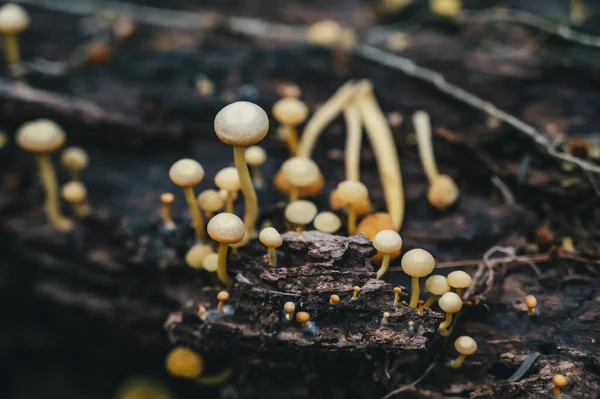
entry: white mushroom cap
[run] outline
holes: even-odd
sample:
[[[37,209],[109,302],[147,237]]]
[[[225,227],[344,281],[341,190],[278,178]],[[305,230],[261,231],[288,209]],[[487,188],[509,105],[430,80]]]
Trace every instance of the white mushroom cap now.
[[[16,136],[16,143],[22,148],[28,151],[38,153],[49,153],[54,151],[61,147],[65,141],[65,135],[63,130],[55,122],[45,119],[40,119],[28,122],[27,122],[20,127]]]
[[[30,19],[25,9],[16,4],[8,3],[0,8],[0,32],[7,34],[13,34],[18,33],[28,28],[30,24]]]
[[[177,185],[181,187],[191,187],[200,183],[204,177],[204,169],[197,161],[190,159],[181,159],[173,164],[169,171],[169,175],[172,181]]]
[[[62,152],[61,157],[61,163],[66,167],[70,169],[78,170],[82,170],[86,168],[89,163],[89,157],[86,151],[79,147],[68,147]]]
[[[468,336],[459,336],[455,341],[455,348],[457,352],[463,355],[470,355],[474,353],[477,349],[477,345],[476,341],[472,338]]]
[[[283,241],[281,236],[279,232],[275,228],[271,227],[266,227],[261,231],[259,235],[259,239],[261,243],[268,247],[278,248],[282,245]]]
[[[429,292],[434,295],[440,296],[450,291],[450,287],[445,276],[439,275],[433,275],[428,278],[425,282],[425,289]]]
[[[438,302],[439,305],[442,310],[449,313],[455,313],[459,311],[462,307],[462,301],[460,297],[456,293],[452,292],[447,292],[441,296]]]
[[[325,233],[334,233],[340,229],[341,225],[341,221],[339,217],[335,213],[326,211],[327,212],[320,212],[315,218],[313,222],[314,227],[318,230]]]
[[[402,257],[401,264],[402,268],[405,273],[413,277],[423,277],[431,273],[434,269],[435,261],[430,253],[422,249],[417,248],[409,251]]]
[[[340,41],[340,39],[343,33],[343,29],[340,24],[335,21],[331,20],[322,20],[311,25],[308,30],[307,35],[309,41],[323,45],[332,45]]]
[[[228,105],[219,111],[215,118],[214,127],[216,133],[220,140],[229,145],[236,146],[248,146],[253,145],[261,141],[267,134],[269,127],[269,122],[268,117],[264,110],[254,103],[243,101],[239,101]]]
[[[306,187],[318,181],[320,176],[320,172],[316,163],[311,158],[297,156],[290,158],[283,163],[281,169],[284,176],[293,186],[300,187]]]
[[[85,199],[87,195],[87,191],[85,187],[81,182],[77,181],[70,181],[62,186],[61,190],[61,194],[63,198],[67,201],[76,203],[81,202]]]
[[[241,186],[238,172],[235,167],[226,167],[218,172],[215,176],[214,181],[217,186],[221,189],[228,191],[234,192],[240,190]]]
[[[470,275],[463,271],[455,271],[450,273],[447,277],[447,282],[451,287],[456,288],[468,288],[471,284],[472,280]]]
[[[386,253],[391,253],[399,250],[402,246],[402,240],[399,234],[392,230],[382,230],[376,234],[373,240],[373,246],[379,251]]]
[[[267,155],[265,150],[261,146],[256,145],[246,148],[246,159],[248,164],[254,166],[259,166],[263,164],[266,160]]]
[[[353,204],[368,201],[368,190],[366,186],[359,181],[349,180],[345,180],[338,184],[336,192],[338,197],[344,202],[348,204]]]
[[[309,110],[305,103],[296,98],[283,98],[275,103],[272,110],[273,115],[276,120],[282,124],[285,125],[295,126],[303,122],[307,118]]]
[[[224,200],[216,190],[210,189],[209,190],[205,190],[198,195],[197,200],[199,206],[204,210],[210,212],[214,212],[218,211],[222,208],[224,204]]]
[[[209,272],[216,272],[218,267],[218,254],[216,253],[211,253],[207,255],[203,258],[202,264],[202,268]]]
[[[196,244],[191,247],[188,251],[185,256],[185,260],[188,265],[189,266],[195,269],[199,269],[203,267],[203,261],[206,256],[213,253],[212,249],[209,245],[201,244]]]
[[[243,239],[246,232],[243,221],[236,215],[229,213],[220,213],[213,217],[209,222],[207,226],[207,230],[210,237],[217,242],[227,244],[234,244],[239,242]]]
[[[459,191],[457,186],[453,179],[450,176],[442,174],[432,181],[427,194],[429,203],[436,208],[442,210],[447,209],[457,201],[459,195]]]
[[[286,219],[290,222],[296,224],[301,225],[305,225],[311,222],[315,217],[318,211],[316,205],[310,201],[304,200],[297,200],[290,203],[286,206],[284,214]]]

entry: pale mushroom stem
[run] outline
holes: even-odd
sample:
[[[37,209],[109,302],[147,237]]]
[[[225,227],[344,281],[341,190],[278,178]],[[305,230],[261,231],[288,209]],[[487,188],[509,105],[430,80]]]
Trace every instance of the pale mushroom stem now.
[[[194,380],[197,383],[206,386],[216,386],[221,385],[231,378],[232,374],[231,369],[226,369],[214,375],[208,375],[199,377]]]
[[[347,208],[348,222],[348,235],[351,236],[355,235],[356,231],[356,211],[353,205],[354,204],[348,204]]]
[[[434,154],[431,135],[431,127],[429,115],[423,111],[417,111],[413,117],[413,122],[416,130],[416,134],[420,157],[424,169],[430,183],[436,180],[439,176]]]
[[[432,306],[434,302],[438,299],[438,296],[436,295],[430,295],[430,296],[425,303],[424,302],[423,308],[428,308]]]
[[[464,361],[466,357],[466,355],[460,354],[456,359],[451,362],[451,367],[456,369],[460,367]]]
[[[344,110],[344,114],[347,131],[346,139],[345,156],[346,179],[360,181],[360,154],[362,138],[362,133],[360,111],[357,104],[355,102],[351,102]]]
[[[446,313],[446,317],[444,321],[439,325],[439,329],[441,330],[445,330],[449,327],[452,322],[453,317],[453,313],[447,312]]]
[[[411,277],[412,286],[411,300],[409,304],[410,307],[415,308],[417,307],[417,304],[419,299],[420,293],[419,278],[417,277]]]
[[[227,260],[228,244],[220,243],[218,253],[218,258],[217,275],[219,279],[225,286],[229,287],[233,283],[228,275],[227,270]]]
[[[201,243],[206,243],[206,235],[203,218],[202,214],[198,206],[194,192],[192,187],[184,187],[184,191],[189,210],[192,216],[195,233],[196,240]]]
[[[245,156],[245,148],[241,146],[233,146],[234,156],[234,162],[236,169],[237,167],[242,192],[244,197],[245,208],[244,223],[249,236],[253,238],[256,234],[255,226],[258,215],[258,202],[256,193],[254,189],[246,161]]]
[[[8,63],[13,65],[21,63],[20,57],[20,53],[17,36],[16,34],[4,34],[4,44],[5,52]]]
[[[56,175],[52,163],[48,154],[38,154],[37,158],[42,182],[44,186],[46,194],[46,199],[45,208],[47,216],[52,224],[54,226],[60,231],[68,231],[72,229],[72,225],[71,221],[63,216],[60,211],[60,203]]]
[[[390,259],[391,255],[390,253],[384,253],[382,261],[380,268],[377,273],[377,279],[380,279],[386,272],[389,266]]]
[[[254,166],[251,166],[252,172],[252,176],[254,184],[257,187],[262,187],[264,184],[264,182],[261,171],[260,172],[260,167],[256,165],[252,165]]]
[[[161,218],[165,227],[169,230],[173,230],[176,226],[172,218],[171,213],[171,205],[169,204],[163,203],[161,211]]]
[[[298,152],[298,148],[299,144],[298,143],[297,130],[295,126],[290,125],[286,125],[285,128],[287,131],[287,145],[291,156],[296,156]]]
[[[233,208],[234,200],[234,192],[230,191],[227,191],[227,193],[225,203],[225,212],[230,213],[234,213],[234,206]]]
[[[460,297],[462,297],[462,294],[463,288],[456,288],[456,294]]]
[[[296,201],[299,197],[299,191],[298,187],[292,185],[290,189],[289,198],[289,202],[291,202]]]
[[[268,247],[268,262],[270,266],[275,266],[277,263],[277,256],[274,247]]]

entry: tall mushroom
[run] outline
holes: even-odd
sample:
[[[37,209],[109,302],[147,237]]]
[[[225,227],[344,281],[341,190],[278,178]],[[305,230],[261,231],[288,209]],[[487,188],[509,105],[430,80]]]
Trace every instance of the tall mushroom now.
[[[318,166],[312,159],[304,157],[292,157],[285,161],[282,166],[281,169],[283,175],[290,183],[292,187],[291,188],[289,197],[289,201],[292,202],[297,200],[299,196],[299,189],[313,184],[319,180],[320,174]]]
[[[221,141],[233,147],[235,168],[237,168],[245,203],[245,210],[244,223],[250,237],[255,236],[256,228],[255,224],[258,216],[258,203],[257,196],[252,183],[245,157],[245,147],[256,144],[262,140],[267,134],[269,127],[268,117],[264,110],[257,105],[249,102],[239,101],[226,106],[215,116],[214,126],[215,132]]]
[[[208,233],[211,239],[219,243],[218,258],[218,263],[217,274],[220,281],[226,286],[230,286],[232,282],[227,272],[227,254],[229,244],[235,244],[239,242],[243,239],[246,232],[244,224],[240,218],[233,214],[229,213],[220,213],[213,217],[209,222],[207,227]]]
[[[30,24],[30,19],[26,11],[20,6],[9,2],[0,8],[0,31],[3,35],[4,43],[4,51],[8,63],[12,65],[17,65],[21,63],[19,47],[17,35],[28,28]]]
[[[303,102],[296,98],[288,97],[280,100],[275,103],[272,109],[272,112],[275,119],[284,126],[286,133],[286,141],[289,151],[292,156],[296,156],[298,148],[297,126],[305,121],[308,115],[308,107]]]
[[[225,212],[229,213],[233,213],[234,208],[233,206],[235,195],[241,186],[238,170],[233,167],[226,167],[218,172],[215,176],[214,181],[217,186],[221,189],[227,191],[227,196],[225,202]]]
[[[173,164],[169,172],[169,176],[174,183],[184,189],[185,196],[188,207],[193,219],[196,240],[201,243],[206,242],[206,236],[203,217],[199,207],[196,201],[196,197],[194,193],[194,186],[200,183],[204,177],[204,170],[200,164],[194,160],[190,159],[181,159]]]
[[[373,240],[373,245],[376,249],[384,254],[381,266],[377,273],[377,278],[380,279],[385,273],[388,269],[391,255],[393,253],[400,250],[402,246],[402,240],[399,234],[392,230],[383,230],[376,234]]]
[[[419,280],[420,277],[425,277],[433,271],[435,263],[434,259],[430,253],[422,249],[417,248],[409,251],[402,257],[401,266],[404,272],[410,276],[412,281],[411,300],[409,305],[414,308],[416,308],[420,293]]]
[[[450,291],[450,287],[445,276],[439,275],[433,275],[428,278],[425,283],[425,290],[431,294],[424,304],[423,308],[428,308],[434,303],[437,298]]]
[[[356,211],[354,205],[363,202],[368,201],[368,189],[363,183],[353,180],[345,180],[337,185],[337,194],[342,201],[347,204],[348,225],[347,227],[349,236],[356,234]]]

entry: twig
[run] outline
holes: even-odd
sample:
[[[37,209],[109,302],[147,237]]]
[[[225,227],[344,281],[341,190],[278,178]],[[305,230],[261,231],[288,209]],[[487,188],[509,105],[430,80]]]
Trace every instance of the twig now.
[[[422,381],[433,369],[436,365],[438,359],[438,355],[425,371],[421,376],[411,383],[400,387],[392,391],[385,395],[382,399],[389,399],[396,395],[400,393],[408,390],[414,387]]]

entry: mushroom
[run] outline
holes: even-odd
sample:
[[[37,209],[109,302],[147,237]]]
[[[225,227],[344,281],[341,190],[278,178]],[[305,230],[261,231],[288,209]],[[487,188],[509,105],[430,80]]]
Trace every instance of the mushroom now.
[[[349,205],[341,199],[338,192],[337,188],[330,191],[329,201],[330,209],[335,210],[346,209]],[[351,205],[357,217],[365,215],[371,212],[371,205],[368,199]]]
[[[458,296],[462,297],[462,289],[467,288],[471,285],[472,280],[469,274],[463,271],[455,271],[448,274],[447,279],[447,283],[450,287],[455,288],[456,292]]]
[[[281,83],[277,86],[276,90],[278,94],[282,97],[287,98],[297,98],[301,96],[301,89],[296,85],[292,83]]]
[[[85,217],[89,214],[89,209],[85,206],[84,202],[87,196],[87,191],[85,187],[81,182],[77,181],[70,181],[62,186],[61,190],[61,194],[64,199],[71,204],[73,211],[76,216],[80,218]]]
[[[226,167],[218,172],[215,176],[214,181],[217,186],[221,189],[227,191],[227,196],[225,202],[225,212],[229,213],[233,213],[234,210],[233,205],[234,200],[234,196],[241,187],[238,170],[234,167]]]
[[[384,230],[394,230],[392,220],[389,214],[384,212],[378,212],[367,216],[360,222],[357,228],[357,234],[362,234],[370,240],[372,241],[377,233]],[[371,263],[375,265],[379,265],[383,262],[384,255],[380,250],[371,259]],[[400,250],[390,253],[390,261],[400,256]]]
[[[338,184],[337,189],[337,194],[342,201],[347,204],[348,226],[348,235],[354,235],[356,231],[356,213],[353,205],[363,202],[368,201],[368,190],[365,185],[358,181],[350,180],[346,180]]]
[[[196,244],[190,248],[186,254],[185,257],[186,264],[190,267],[195,269],[199,269],[203,268],[203,263],[206,256],[213,253],[211,246],[203,244]]]
[[[445,17],[456,17],[461,11],[462,7],[461,0],[429,0],[429,7],[432,12],[440,16]]]
[[[267,157],[264,149],[257,145],[246,148],[246,157],[247,161],[251,168],[252,175],[254,184],[257,187],[261,187],[265,184],[260,170],[260,166],[265,162]]]
[[[192,379],[197,383],[204,385],[211,386],[220,385],[229,379],[232,373],[230,369],[226,369],[214,375],[204,376],[204,361],[202,357],[187,347],[180,346],[171,350],[167,356],[165,363],[166,368],[169,373],[175,377],[188,379]]]
[[[284,310],[286,313],[286,318],[289,322],[290,321],[293,319],[295,308],[295,304],[292,302],[286,302],[284,305]]]
[[[339,217],[335,213],[331,212],[319,212],[316,216],[313,222],[314,227],[321,232],[326,233],[332,234],[336,232],[340,229],[341,225],[341,221]]]
[[[390,313],[388,312],[384,312],[383,315],[381,323],[381,325],[383,325],[387,324],[387,320],[390,315]]]
[[[17,65],[21,63],[19,47],[17,35],[28,28],[30,24],[30,19],[26,11],[19,5],[11,3],[8,3],[0,8],[0,33],[2,33],[4,41],[4,51],[7,62],[12,65]]]
[[[412,281],[412,288],[410,306],[416,308],[419,297],[419,277],[425,277],[433,271],[435,263],[434,259],[430,253],[422,249],[417,248],[409,251],[402,257],[401,266],[404,272],[410,276]]]
[[[220,213],[215,216],[209,221],[207,229],[208,233],[212,240],[219,242],[218,259],[218,265],[217,274],[220,281],[226,286],[230,286],[232,282],[227,273],[227,266],[226,262],[227,258],[228,245],[238,243],[243,239],[246,232],[244,224],[240,218],[233,214],[229,213]]]
[[[422,317],[424,313],[424,301],[422,300],[418,300],[417,303],[418,313],[420,317]]]
[[[65,139],[65,135],[62,129],[55,123],[46,119],[40,119],[25,123],[19,129],[16,136],[16,141],[19,147],[25,150],[36,154],[41,177],[46,193],[45,211],[50,221],[58,230],[63,231],[71,230],[72,226],[71,221],[63,217],[60,211],[59,195],[56,175],[49,154],[60,148],[64,143]]]
[[[290,183],[292,187],[290,191],[289,200],[291,202],[297,200],[299,196],[299,188],[307,187],[318,181],[321,174],[317,164],[312,159],[303,157],[292,157],[285,161],[282,166],[281,169],[283,175]]]
[[[362,141],[362,124],[360,112],[358,105],[354,102],[350,102],[344,110],[344,115],[346,127],[346,139],[344,155],[345,157],[345,169],[346,179],[360,181],[360,156]]]
[[[292,156],[296,156],[298,149],[297,126],[305,121],[308,115],[308,107],[303,102],[296,98],[292,97],[289,97],[278,100],[273,106],[272,111],[274,118],[283,125],[286,131],[287,144],[289,152]]]
[[[318,195],[322,192],[325,183],[323,175],[320,172],[318,179],[313,183],[305,187],[298,187],[298,198],[304,198],[313,197]],[[280,168],[274,177],[273,182],[276,189],[281,193],[285,195],[289,196],[293,188],[292,184],[290,182],[283,174],[282,170]]]
[[[164,193],[160,195],[160,200],[162,204],[161,213],[161,218],[165,229],[168,231],[174,230],[176,227],[171,215],[171,207],[174,201],[174,195],[171,193]]]
[[[568,382],[567,378],[563,375],[559,374],[557,374],[553,376],[552,381],[554,388],[554,399],[560,399],[561,397],[561,391],[560,393],[561,388],[563,388],[567,386]]]
[[[438,329],[439,333],[443,336],[448,336],[448,329],[452,321],[453,314],[461,310],[462,306],[462,299],[456,294],[452,292],[447,292],[441,296],[438,302],[441,309],[446,313],[446,317],[444,321],[440,324]]]
[[[353,295],[351,299],[352,300],[356,300],[359,292],[360,291],[360,287],[358,286],[354,286],[353,289]]]
[[[223,308],[225,302],[229,300],[229,293],[226,291],[221,291],[217,294],[218,306],[217,308],[219,313],[224,313],[224,309]]]
[[[431,136],[431,128],[429,116],[425,111],[417,111],[413,116],[413,123],[415,127],[420,156],[422,164],[428,178],[430,184],[427,195],[429,203],[434,207],[441,210],[445,210],[455,203],[459,195],[459,191],[453,179],[447,175],[440,175],[438,171],[433,150],[433,146]]]
[[[476,341],[472,338],[468,336],[459,336],[455,341],[455,348],[459,354],[457,358],[451,362],[451,367],[456,369],[460,367],[464,361],[466,356],[471,355],[477,350],[477,345]]]
[[[71,180],[75,181],[79,181],[79,173],[89,165],[89,157],[85,150],[79,147],[69,147],[63,151],[61,155],[61,162],[63,166],[67,168],[70,172],[71,176]]]
[[[327,19],[329,20],[324,20],[313,23],[309,28],[307,32],[307,38],[309,42],[325,46],[332,46],[339,43],[343,34],[343,29],[341,25],[335,21]]]
[[[340,297],[338,295],[334,294],[333,293],[330,297],[329,303],[330,305],[334,305],[340,302]]]
[[[314,203],[306,200],[297,200],[288,204],[285,209],[284,214],[285,218],[296,228],[300,228],[300,234],[303,226],[310,223],[315,217],[317,213],[317,208]]]
[[[296,321],[301,324],[302,324],[304,328],[311,328],[310,321],[309,323],[310,317],[310,315],[306,312],[300,312],[296,313]]]
[[[394,300],[393,302],[394,306],[398,306],[399,302],[399,296],[402,290],[400,287],[395,287],[394,290]]]
[[[527,307],[528,311],[528,315],[531,316],[535,315],[535,309],[537,306],[537,301],[536,297],[532,295],[528,295],[525,299],[525,303]]]
[[[206,215],[209,219],[213,217],[214,213],[220,211],[223,207],[225,201],[217,191],[212,189],[202,191],[197,198],[197,202],[200,208],[204,211]]]
[[[275,249],[281,246],[283,242],[280,234],[275,228],[271,227],[266,227],[261,231],[259,235],[259,239],[264,245],[268,247],[268,261],[269,265],[274,266],[277,264],[277,257]]]
[[[402,240],[399,234],[392,230],[383,230],[376,234],[373,240],[373,246],[384,254],[383,260],[380,268],[377,272],[377,278],[380,279],[388,269],[390,260],[390,254],[401,249],[402,245]],[[403,260],[403,266],[404,264],[404,258]]]
[[[203,259],[202,264],[202,268],[208,272],[217,272],[218,268],[218,254],[216,253],[211,253],[206,255]]]
[[[439,275],[433,275],[428,278],[425,282],[425,290],[431,294],[430,296],[424,304],[424,308],[428,308],[441,296],[446,293],[450,291],[450,287],[445,276]]]
[[[256,144],[262,140],[267,134],[269,127],[268,117],[264,110],[255,104],[249,102],[239,101],[226,106],[215,116],[214,126],[215,132],[221,141],[233,147],[235,166],[238,172],[245,204],[245,210],[244,223],[250,237],[255,236],[255,226],[258,214],[258,202],[256,193],[253,187],[245,157],[245,147]]]
[[[193,219],[196,240],[201,243],[206,242],[206,236],[203,217],[196,201],[196,197],[194,193],[194,186],[200,183],[204,177],[204,169],[199,163],[191,159],[181,159],[173,164],[170,169],[169,175],[173,183],[183,188],[188,207]]]

